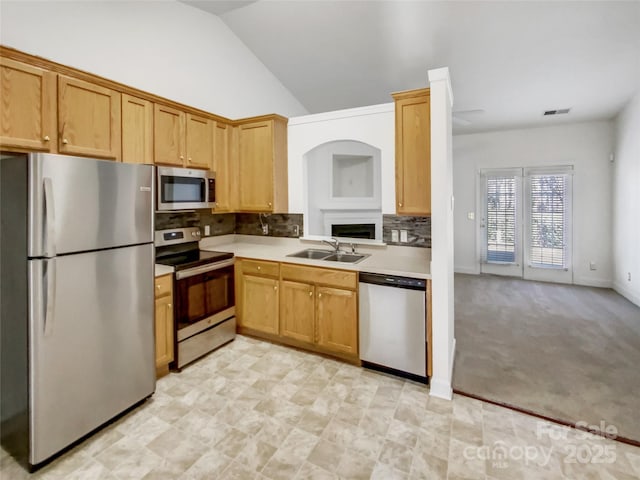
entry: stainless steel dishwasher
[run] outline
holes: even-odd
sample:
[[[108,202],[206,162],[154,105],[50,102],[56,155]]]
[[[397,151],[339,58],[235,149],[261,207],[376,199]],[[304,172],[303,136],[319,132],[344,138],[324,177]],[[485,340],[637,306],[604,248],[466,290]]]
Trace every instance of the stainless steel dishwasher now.
[[[409,378],[427,384],[426,345],[426,280],[371,273],[359,273],[359,344],[360,356],[363,366]]]

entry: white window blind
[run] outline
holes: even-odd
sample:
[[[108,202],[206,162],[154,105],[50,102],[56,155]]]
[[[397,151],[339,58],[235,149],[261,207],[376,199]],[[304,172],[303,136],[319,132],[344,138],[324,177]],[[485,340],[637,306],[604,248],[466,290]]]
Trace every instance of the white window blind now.
[[[517,239],[516,228],[517,198],[517,185],[516,176],[512,175],[486,176],[486,200],[487,204],[486,221],[486,262],[499,262],[514,263],[516,256],[516,243]]]
[[[528,247],[529,263],[533,267],[552,268],[568,268],[568,241],[570,216],[569,205],[570,194],[569,196],[570,176],[566,174],[530,174],[528,177],[529,189],[529,243]]]

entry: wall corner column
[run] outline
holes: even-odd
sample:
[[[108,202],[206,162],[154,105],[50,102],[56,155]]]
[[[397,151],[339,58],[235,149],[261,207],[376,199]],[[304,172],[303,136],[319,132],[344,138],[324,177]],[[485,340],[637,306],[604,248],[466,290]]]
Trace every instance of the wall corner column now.
[[[454,261],[453,212],[454,207],[453,188],[452,142],[452,112],[453,96],[448,67],[429,70],[428,75],[430,87],[431,115],[431,151],[432,259],[431,264],[432,286],[432,350],[433,372],[430,382],[430,395],[452,400],[452,379],[455,350],[454,323]]]

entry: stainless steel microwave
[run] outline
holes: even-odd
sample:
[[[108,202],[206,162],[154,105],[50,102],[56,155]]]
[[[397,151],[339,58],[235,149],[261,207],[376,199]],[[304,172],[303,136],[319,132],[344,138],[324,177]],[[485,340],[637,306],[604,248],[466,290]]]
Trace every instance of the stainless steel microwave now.
[[[194,169],[166,167],[157,167],[157,211],[214,208],[215,204],[215,174],[209,171]]]

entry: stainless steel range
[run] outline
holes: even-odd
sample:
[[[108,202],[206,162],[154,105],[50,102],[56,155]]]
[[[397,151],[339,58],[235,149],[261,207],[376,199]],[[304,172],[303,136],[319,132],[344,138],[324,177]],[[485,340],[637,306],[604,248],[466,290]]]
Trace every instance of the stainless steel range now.
[[[200,230],[196,227],[155,231],[156,263],[174,267],[174,292],[175,358],[170,368],[178,369],[235,338],[236,328],[234,290],[234,259],[232,253],[199,250]]]

